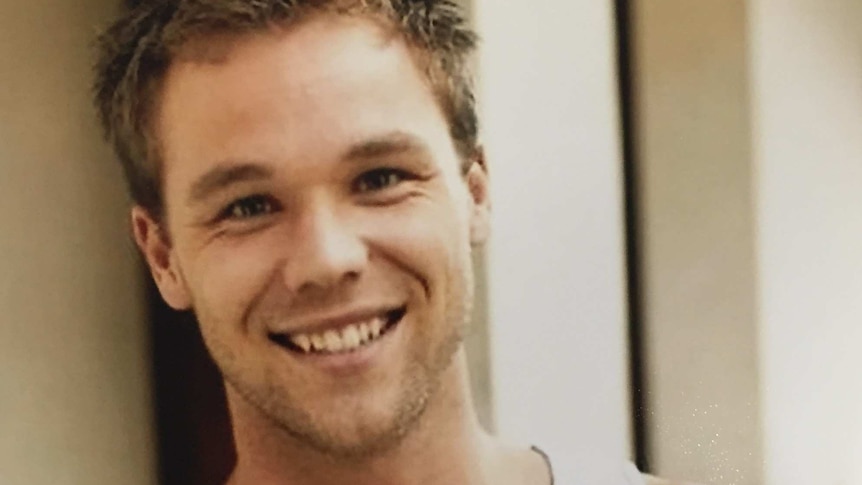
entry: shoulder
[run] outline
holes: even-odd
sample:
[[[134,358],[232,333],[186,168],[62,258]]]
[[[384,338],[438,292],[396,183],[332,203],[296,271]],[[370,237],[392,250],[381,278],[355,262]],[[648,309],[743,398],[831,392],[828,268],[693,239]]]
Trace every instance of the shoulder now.
[[[543,456],[545,460],[552,479],[551,483],[558,485],[569,485],[577,483],[598,483],[620,485],[698,485],[691,482],[669,480],[640,472],[634,464],[628,461],[593,455],[584,452],[578,453],[558,447],[532,447],[532,449]]]

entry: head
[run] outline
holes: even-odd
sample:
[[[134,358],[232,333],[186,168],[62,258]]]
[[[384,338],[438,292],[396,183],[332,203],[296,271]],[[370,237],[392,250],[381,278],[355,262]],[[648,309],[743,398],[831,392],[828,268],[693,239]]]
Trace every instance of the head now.
[[[164,210],[161,148],[153,126],[163,84],[170,67],[176,60],[194,58],[216,60],[224,54],[232,39],[248,34],[287,28],[321,15],[337,15],[374,21],[391,35],[406,43],[447,118],[451,135],[463,160],[467,161],[478,156],[478,122],[470,64],[470,58],[476,46],[476,35],[468,26],[461,9],[451,0],[273,0],[250,2],[242,0],[165,0],[145,1],[126,13],[99,38],[99,57],[95,70],[94,97],[102,127],[122,166],[133,201],[155,216],[162,216]],[[215,38],[224,41],[213,44]]]
[[[466,63],[475,41],[455,6],[447,1],[363,0],[199,1],[151,1],[128,14],[103,36],[96,95],[105,128],[126,171],[135,204],[131,214],[135,236],[164,299],[174,308],[195,311],[207,346],[224,377],[235,422],[281,435],[289,442],[337,457],[363,457],[395,447],[414,427],[449,375],[472,304],[471,248],[483,242],[487,231],[487,177],[477,141],[476,115]]]

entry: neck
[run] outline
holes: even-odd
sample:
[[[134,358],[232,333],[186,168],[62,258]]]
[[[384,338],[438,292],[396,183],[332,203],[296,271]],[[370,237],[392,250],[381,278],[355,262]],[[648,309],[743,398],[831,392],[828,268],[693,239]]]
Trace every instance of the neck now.
[[[473,409],[467,374],[466,359],[462,348],[442,376],[439,387],[430,398],[423,416],[398,446],[384,453],[362,460],[343,462],[324,455],[298,442],[260,415],[259,411],[228,387],[228,396],[233,422],[238,462],[229,485],[259,484],[264,485],[331,485],[349,483],[357,485],[410,485],[420,483],[424,485],[452,484],[483,485],[487,483],[493,468],[492,463],[497,457],[492,440],[479,425]]]

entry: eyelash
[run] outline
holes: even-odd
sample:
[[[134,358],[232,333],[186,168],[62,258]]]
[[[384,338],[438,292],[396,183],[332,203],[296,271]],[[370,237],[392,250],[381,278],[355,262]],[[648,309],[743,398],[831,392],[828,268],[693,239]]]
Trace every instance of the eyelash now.
[[[411,175],[402,170],[391,168],[378,168],[364,173],[359,176],[354,183],[354,190],[361,194],[372,192],[379,192],[393,187],[410,179]],[[383,177],[382,181],[379,177]],[[375,183],[368,183],[373,181]],[[372,185],[375,187],[368,187]]]
[[[271,213],[275,210],[275,203],[270,199],[262,195],[251,195],[253,196],[244,197],[228,205],[218,216],[218,220],[240,220],[249,219]]]
[[[232,202],[219,213],[217,220],[247,220],[269,214],[277,210],[277,203],[265,195],[251,195]],[[366,194],[384,191],[411,179],[411,175],[403,170],[388,168],[378,168],[361,174],[353,183],[353,190],[360,194]]]

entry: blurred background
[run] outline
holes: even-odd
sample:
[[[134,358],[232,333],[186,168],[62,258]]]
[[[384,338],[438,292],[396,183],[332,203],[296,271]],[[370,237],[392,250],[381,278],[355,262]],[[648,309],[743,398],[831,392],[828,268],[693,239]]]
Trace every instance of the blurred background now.
[[[511,440],[553,446],[574,456],[589,451],[628,458],[653,474],[717,485],[862,484],[862,238],[862,3],[858,0],[539,0],[523,1],[477,0],[467,5],[484,40],[477,68],[494,201],[494,240],[478,258],[480,303],[468,345],[479,414],[486,425]],[[192,317],[167,311],[143,271],[128,232],[128,201],[119,168],[99,135],[89,97],[93,37],[120,7],[118,0],[0,2],[0,485],[214,484],[230,469],[233,456],[219,377],[202,346]]]

